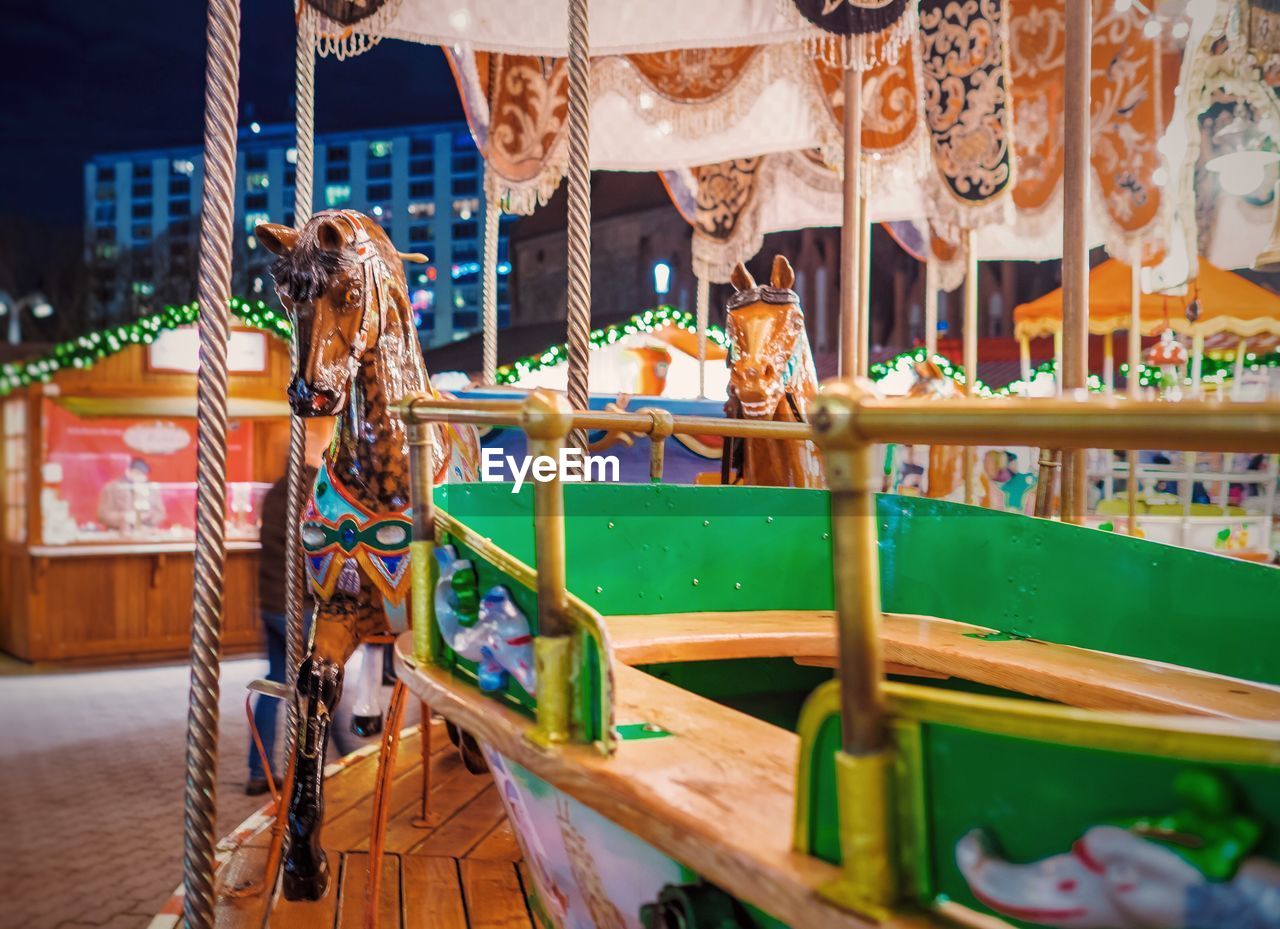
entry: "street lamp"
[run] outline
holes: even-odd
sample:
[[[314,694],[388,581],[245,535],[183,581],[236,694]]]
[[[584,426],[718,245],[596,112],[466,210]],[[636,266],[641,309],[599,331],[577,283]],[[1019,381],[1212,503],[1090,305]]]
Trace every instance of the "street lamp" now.
[[[0,291],[0,316],[8,315],[8,331],[7,336],[9,344],[16,345],[22,341],[21,324],[21,317],[24,311],[37,319],[46,319],[53,315],[55,309],[43,293],[35,292],[15,301],[7,292]]]
[[[669,293],[671,276],[672,271],[671,266],[666,262],[660,261],[655,263],[653,267],[654,287],[655,293],[660,296],[664,296]]]

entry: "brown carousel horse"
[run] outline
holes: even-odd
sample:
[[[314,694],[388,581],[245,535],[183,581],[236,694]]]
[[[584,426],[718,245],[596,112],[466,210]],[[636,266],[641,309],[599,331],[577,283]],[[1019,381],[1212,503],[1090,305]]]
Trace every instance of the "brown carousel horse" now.
[[[935,444],[928,447],[928,460],[927,481],[924,493],[927,497],[940,499],[953,497],[963,489],[964,448],[960,446]],[[959,395],[955,381],[945,375],[931,358],[914,364],[915,380],[906,393],[907,398],[945,399]]]
[[[430,390],[401,263],[403,259],[376,221],[353,211],[319,212],[302,230],[266,223],[256,227],[257,240],[278,257],[272,268],[281,299],[294,320],[300,363],[287,393],[291,407],[301,417],[337,417],[335,438],[326,452],[305,511],[302,533],[307,574],[317,599],[310,649],[298,671],[296,698],[300,715],[282,887],[286,899],[319,899],[328,886],[328,867],[320,840],[323,805],[322,781],[331,719],[343,689],[343,666],[362,640],[406,629],[409,582],[410,480],[406,427],[393,413],[393,404],[410,392]],[[434,441],[436,480],[474,479],[479,452],[475,430],[437,426]]]
[[[793,289],[795,274],[785,257],[778,255],[774,260],[770,284],[758,287],[741,262],[734,269],[730,278],[735,290],[727,305],[728,364],[730,369],[729,398],[725,408],[727,418],[804,422],[817,391],[817,378],[799,300]],[[722,459],[722,483],[735,478],[744,484],[814,488],[826,486],[821,455],[811,441],[750,439],[726,441]]]

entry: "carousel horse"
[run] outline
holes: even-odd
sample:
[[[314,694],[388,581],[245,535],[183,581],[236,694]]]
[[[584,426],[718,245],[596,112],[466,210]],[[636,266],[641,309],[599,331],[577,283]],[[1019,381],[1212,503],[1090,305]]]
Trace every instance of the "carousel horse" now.
[[[759,287],[741,262],[734,269],[730,278],[735,290],[727,305],[728,364],[730,369],[729,397],[725,410],[727,417],[767,421],[805,422],[817,391],[816,373],[798,297],[792,288],[796,275],[785,257],[775,256],[770,283]],[[722,462],[722,482],[728,483],[736,472],[737,479],[745,484],[818,488],[826,486],[821,456],[812,442],[792,440],[750,439],[726,442]]]
[[[414,323],[401,261],[412,257],[398,253],[379,224],[362,214],[346,210],[320,212],[300,230],[273,224],[257,225],[256,238],[277,257],[272,270],[282,302],[293,318],[299,353],[297,370],[287,395],[296,415],[337,417],[337,431],[318,471],[304,514],[302,535],[307,575],[317,598],[311,646],[298,671],[296,696],[300,721],[289,813],[282,889],[287,900],[319,899],[328,887],[329,871],[319,836],[323,812],[322,780],[331,719],[343,690],[343,666],[362,640],[407,629],[411,516],[407,436],[403,422],[393,414],[393,404],[408,393],[431,390]],[[437,425],[433,437],[435,480],[475,480],[479,449],[475,431]]]
[[[933,444],[928,447],[927,483],[923,495],[932,498],[949,498],[963,491],[964,450],[962,446]],[[909,398],[943,400],[960,395],[954,381],[945,375],[931,358],[913,364],[915,379],[904,395]]]

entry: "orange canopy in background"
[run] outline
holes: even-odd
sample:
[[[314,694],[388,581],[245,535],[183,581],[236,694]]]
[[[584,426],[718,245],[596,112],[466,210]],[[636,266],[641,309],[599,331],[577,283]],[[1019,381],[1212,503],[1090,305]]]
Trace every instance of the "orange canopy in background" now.
[[[1198,276],[1188,287],[1184,295],[1141,294],[1139,314],[1143,335],[1157,335],[1166,328],[1192,335],[1210,336],[1221,333],[1244,337],[1266,334],[1280,335],[1280,296],[1238,275],[1218,268],[1200,257]],[[1089,276],[1089,331],[1094,335],[1128,329],[1130,317],[1130,266],[1116,259],[1109,259],[1092,269]],[[1020,339],[1050,336],[1062,329],[1063,292],[1059,289],[1014,309],[1015,336]],[[1200,300],[1199,318],[1193,324],[1186,319],[1185,308],[1195,297]]]

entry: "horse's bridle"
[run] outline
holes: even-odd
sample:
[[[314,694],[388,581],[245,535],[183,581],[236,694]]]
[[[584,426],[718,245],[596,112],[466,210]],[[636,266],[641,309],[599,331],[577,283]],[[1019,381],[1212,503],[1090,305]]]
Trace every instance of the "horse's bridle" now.
[[[372,238],[361,222],[359,214],[349,210],[326,211],[319,215],[341,220],[348,226],[352,234],[351,249],[354,253],[356,262],[361,271],[363,304],[361,308],[361,320],[355,338],[349,347],[348,364],[349,373],[353,379],[358,370],[361,358],[369,346],[369,335],[375,318],[370,309],[371,301],[377,300],[378,333],[382,332],[386,322],[389,295],[385,292],[389,271]]]

